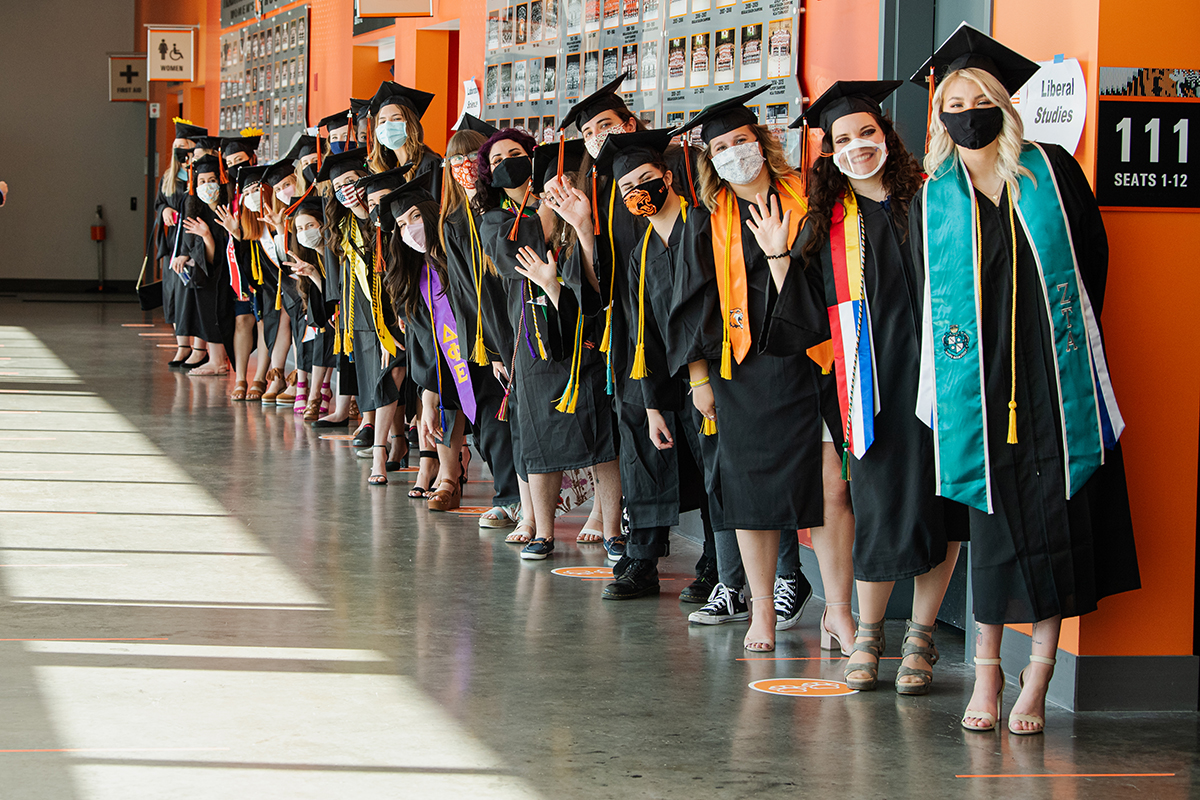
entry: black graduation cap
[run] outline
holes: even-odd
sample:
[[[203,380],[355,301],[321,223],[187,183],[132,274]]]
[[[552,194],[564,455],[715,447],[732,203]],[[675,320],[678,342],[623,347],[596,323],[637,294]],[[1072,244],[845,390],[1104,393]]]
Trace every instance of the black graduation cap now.
[[[400,186],[381,199],[378,206],[380,226],[384,231],[389,232],[394,229],[396,219],[404,214],[415,205],[425,201],[437,201],[431,191],[433,171],[427,171]]]
[[[483,120],[464,112],[456,130],[469,130],[478,132],[488,138],[497,133],[499,129],[489,124]]]
[[[623,74],[594,93],[577,102],[567,113],[559,126],[559,130],[564,130],[573,123],[580,131],[592,119],[604,111],[611,110],[628,109],[625,103],[618,94],[618,89],[627,78]]]
[[[534,151],[531,192],[539,196],[545,189],[545,184],[558,175],[558,162],[559,144],[552,142],[536,147]],[[563,142],[563,173],[578,172],[582,164],[586,151],[583,139],[571,139]]]
[[[881,103],[889,97],[904,82],[899,80],[885,81],[838,81],[833,84],[799,117],[789,127],[798,128],[806,119],[810,127],[819,128],[827,132],[837,119],[854,113],[865,112],[882,115]]]
[[[243,165],[233,168],[236,172],[235,176],[239,190],[243,190],[249,185],[261,182],[269,166],[258,166]]]
[[[926,79],[932,66],[936,71],[935,77],[938,83],[950,72],[969,67],[983,69],[996,77],[1011,95],[1016,94],[1021,88],[1040,68],[1036,63],[968,24],[963,22],[909,80],[927,89]]]
[[[701,138],[706,144],[714,138],[741,127],[759,123],[755,113],[744,105],[747,101],[761,94],[770,88],[771,84],[767,83],[760,87],[735,97],[708,106],[686,123],[673,131],[673,135],[681,134],[701,125]]]
[[[311,196],[298,204],[293,213],[293,217],[303,214],[314,218],[324,225],[324,208],[322,200],[318,197]]]
[[[380,191],[397,189],[405,183],[405,176],[410,170],[410,166],[402,166],[384,172],[370,174],[358,180],[355,187],[362,190],[367,194],[376,193]]]
[[[263,176],[263,181],[272,187],[291,175],[294,175],[294,169],[295,161],[290,158],[284,158],[268,166]]]
[[[211,155],[205,155],[193,162],[193,175],[197,176],[204,173],[215,173],[219,175],[221,170],[219,159]]]
[[[219,152],[223,149],[224,139],[220,137],[204,136],[194,140],[196,147],[217,152]]]
[[[367,148],[359,147],[337,154],[331,155],[324,159],[321,169],[316,178],[316,182],[330,181],[347,172],[354,171],[366,172]]]
[[[252,155],[256,152],[259,146],[262,134],[226,138],[222,139],[223,146],[222,151],[224,156],[229,156],[240,152]]]
[[[389,104],[406,106],[415,111],[419,119],[423,115],[436,95],[412,89],[391,81],[384,81],[370,101],[369,108],[371,114],[377,115],[382,107]]]
[[[175,130],[174,139],[186,139],[195,141],[197,139],[208,136],[208,132],[206,128],[192,124],[192,122],[177,117],[173,119]]]
[[[330,135],[335,131],[348,126],[350,110],[347,109],[325,117],[318,122],[318,128],[325,127]]]
[[[305,134],[301,134],[298,138],[289,151],[285,156],[286,159],[291,159],[298,160],[305,156],[317,153],[317,141],[316,137]]]
[[[618,181],[631,171],[649,162],[664,160],[664,153],[674,135],[669,127],[651,130],[609,135],[596,159],[596,165],[599,170],[609,173]]]
[[[356,121],[360,121],[370,113],[370,100],[366,99],[350,98],[350,111],[353,115]]]

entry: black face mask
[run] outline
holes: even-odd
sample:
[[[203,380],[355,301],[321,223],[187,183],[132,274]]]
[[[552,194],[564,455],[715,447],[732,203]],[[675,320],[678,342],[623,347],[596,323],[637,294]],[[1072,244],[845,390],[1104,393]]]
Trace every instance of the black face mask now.
[[[663,178],[655,178],[635,186],[624,198],[624,202],[630,213],[640,216],[652,216],[656,214],[662,209],[667,196],[667,187]]]
[[[1003,129],[1004,117],[1002,109],[997,106],[970,109],[957,113],[941,112],[940,117],[954,143],[967,149],[979,150],[994,142]]]
[[[532,159],[526,156],[515,156],[502,160],[492,171],[492,186],[501,189],[515,189],[523,186],[532,174]]]
[[[192,150],[180,148],[174,149],[174,154],[178,162],[182,164],[186,164],[193,152]]]
[[[310,185],[316,183],[317,173],[315,163],[305,167],[304,166],[302,173],[306,183]]]

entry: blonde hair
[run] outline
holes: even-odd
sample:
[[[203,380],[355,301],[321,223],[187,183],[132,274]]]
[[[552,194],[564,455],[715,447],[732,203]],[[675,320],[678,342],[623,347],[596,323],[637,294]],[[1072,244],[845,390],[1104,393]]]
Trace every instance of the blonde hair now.
[[[407,139],[400,149],[402,157],[391,156],[399,163],[389,166],[385,152],[391,155],[391,150],[375,139],[374,132],[378,125],[378,114],[371,114],[368,134],[371,144],[368,163],[371,173],[380,173],[407,164],[419,164],[425,152],[423,127],[417,114],[409,107],[398,102],[385,102],[383,107],[394,105],[399,108],[406,124]]]
[[[799,174],[788,163],[782,146],[770,131],[762,125],[752,124],[748,126],[760,145],[765,159],[764,167],[767,171],[773,185],[786,176],[799,178]],[[706,147],[701,153],[697,161],[699,190],[698,194],[701,201],[711,212],[717,210],[717,198],[721,190],[729,185],[720,177],[712,165],[710,149]]]
[[[187,191],[187,179],[180,181],[177,177],[177,171],[184,166],[176,157],[174,152],[174,148],[171,149],[171,161],[168,170],[164,172],[160,186],[160,190],[163,195],[169,196],[179,191]]]
[[[1019,180],[1022,175],[1034,180],[1032,173],[1019,162],[1023,145],[1023,123],[1012,102],[1010,96],[998,79],[989,72],[981,69],[968,67],[950,73],[936,86],[929,123],[930,145],[924,160],[925,171],[933,180],[942,177],[937,173],[948,159],[957,158],[957,148],[940,118],[946,87],[953,81],[960,78],[975,84],[988,99],[1003,112],[1004,122],[998,139],[999,145],[996,166],[997,175],[1009,186],[1014,198],[1019,198]]]

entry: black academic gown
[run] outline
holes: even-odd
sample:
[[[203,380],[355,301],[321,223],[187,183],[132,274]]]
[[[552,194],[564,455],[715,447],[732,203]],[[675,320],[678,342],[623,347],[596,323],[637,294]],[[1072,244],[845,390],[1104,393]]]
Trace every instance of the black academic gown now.
[[[280,279],[283,270],[271,257],[261,241],[244,239],[235,244],[236,254],[245,285],[253,292],[252,297],[256,318],[263,323],[264,341],[259,343],[260,351],[268,357],[275,344],[281,318],[280,310],[276,308],[278,299],[280,307],[284,307]],[[257,280],[252,276],[252,263],[256,252],[261,266],[261,278]],[[287,284],[293,282],[284,274],[282,290],[287,290]],[[286,259],[285,253],[280,257]]]
[[[512,359],[513,333],[507,313],[504,281],[484,264],[476,263],[487,260],[485,254],[477,252],[473,260],[470,225],[466,215],[471,212],[464,207],[446,219],[443,229],[447,262],[448,293],[471,376],[477,411],[472,430],[476,446],[493,475],[494,491],[493,505],[506,505],[519,502],[519,488],[515,466],[510,421],[497,419],[504,396],[504,387],[495,377],[490,362],[497,361],[507,364]],[[482,318],[483,344],[490,364],[477,366],[470,357],[475,341],[477,322]],[[478,297],[476,291],[475,276],[480,268],[482,272]],[[481,221],[475,220],[477,236]]]
[[[1106,453],[1106,462],[1069,501],[1065,499],[1063,448],[1051,329],[1046,316],[1046,297],[1030,246],[1019,223],[1017,227],[1017,445],[1007,445],[1008,414],[1011,386],[1012,245],[1008,215],[1009,194],[1006,189],[999,207],[977,191],[982,236],[981,295],[984,299],[980,333],[982,343],[994,514],[969,508],[974,617],[983,624],[1029,623],[1060,615],[1070,617],[1091,612],[1102,597],[1141,587],[1120,446]],[[1054,145],[1043,145],[1058,183],[1071,232],[1081,277],[1099,321],[1103,305],[1108,255],[1107,240],[1099,210],[1082,170],[1066,150]],[[924,265],[922,203],[919,195],[910,206],[911,243],[915,264]]]
[[[443,408],[451,410],[461,409],[456,382],[451,377],[448,365],[435,337],[428,301],[423,291],[414,308],[408,309],[405,318],[404,342],[408,358],[408,375],[418,388],[438,394]],[[420,268],[423,273],[426,267],[422,264]],[[438,298],[434,295],[435,304]]]
[[[228,234],[218,221],[214,212],[207,205],[200,204],[197,216],[207,224],[215,243],[213,260],[207,260],[204,243],[201,237],[184,232],[180,240],[179,254],[189,257],[195,263],[188,267],[192,278],[184,282],[178,306],[177,332],[181,335],[198,337],[207,342],[221,343],[232,354],[234,323],[233,292],[229,284],[229,274],[225,251]]]
[[[372,310],[371,296],[363,290],[362,283],[350,268],[351,260],[346,254],[342,254],[342,277],[348,297],[353,292],[352,339],[352,357],[355,376],[357,402],[361,411],[370,411],[400,401],[401,393],[392,375],[393,369],[406,367],[406,355],[402,348],[405,340],[386,290],[380,287],[380,310],[386,330],[397,343],[397,352],[384,358],[376,323]],[[373,255],[368,221],[352,217],[352,223],[359,225],[364,251],[360,255],[364,257],[368,282],[373,280]]]
[[[178,307],[183,289],[182,278],[169,268],[169,260],[175,252],[177,240],[182,231],[178,225],[168,226],[162,222],[163,209],[170,208],[179,213],[187,196],[186,191],[178,191],[168,195],[160,191],[155,199],[154,212],[158,232],[154,244],[156,261],[169,259],[162,271],[163,307],[164,320],[169,324],[175,325],[178,314]]]
[[[822,486],[822,409],[818,370],[804,350],[829,338],[823,300],[804,276],[800,248],[805,237],[798,235],[791,251],[792,299],[784,319],[772,318],[777,295],[767,262],[745,220],[749,219],[749,204],[739,199],[742,248],[747,277],[748,305],[745,322],[751,333],[751,348],[741,363],[732,360],[730,381],[720,378],[722,316],[712,243],[711,214],[705,207],[690,208],[677,260],[678,272],[668,326],[668,352],[671,369],[683,370],[689,362],[706,358],[715,398],[719,434],[713,487],[720,497],[727,529],[780,530],[820,526],[823,521]]]
[[[896,228],[890,207],[858,195],[863,228],[865,281],[873,331],[875,369],[879,384],[880,406],[874,418],[875,439],[861,461],[849,453],[850,489],[855,517],[854,563],[856,580],[879,582],[900,580],[925,573],[945,560],[948,540],[966,539],[966,517],[964,507],[936,496],[931,431],[914,415],[919,375],[919,345],[921,317],[920,280],[906,237],[909,231]],[[826,304],[837,302],[829,237],[805,271],[821,276]],[[839,420],[838,439],[844,434],[844,421]]]
[[[515,242],[507,239],[517,221],[516,212],[496,207],[482,216],[481,235],[485,250],[504,280],[510,324],[515,340],[510,373],[515,381],[509,400],[510,421],[515,407],[514,448],[519,455],[518,474],[541,474],[586,467],[616,459],[611,404],[605,392],[605,370],[595,319],[584,316],[584,341],[579,373],[580,389],[575,414],[560,412],[555,407],[567,387],[570,374],[576,321],[580,313],[579,298],[573,290],[563,290],[557,310],[539,289],[516,272],[516,252],[525,245],[543,253],[547,246],[537,214],[521,217]],[[570,257],[560,259],[560,273],[568,287],[579,284],[580,256],[577,249]],[[541,360],[536,345],[539,336],[548,357]]]

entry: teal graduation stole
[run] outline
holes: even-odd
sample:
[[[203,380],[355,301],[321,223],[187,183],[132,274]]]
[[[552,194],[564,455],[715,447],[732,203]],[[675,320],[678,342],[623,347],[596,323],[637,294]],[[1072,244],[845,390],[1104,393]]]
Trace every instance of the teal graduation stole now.
[[[938,495],[993,513],[980,326],[981,312],[977,204],[965,167],[956,157],[923,187],[925,300],[918,413],[934,430]],[[1026,142],[1019,161],[1035,178],[1020,177],[1020,197],[1014,210],[1034,254],[1055,348],[1055,365],[1063,438],[1066,496],[1071,498],[1104,461],[1104,447],[1113,445],[1124,426],[1112,390],[1095,316],[1079,275],[1069,227],[1052,168],[1040,146]],[[1015,425],[1010,424],[1010,443],[1015,444]]]

